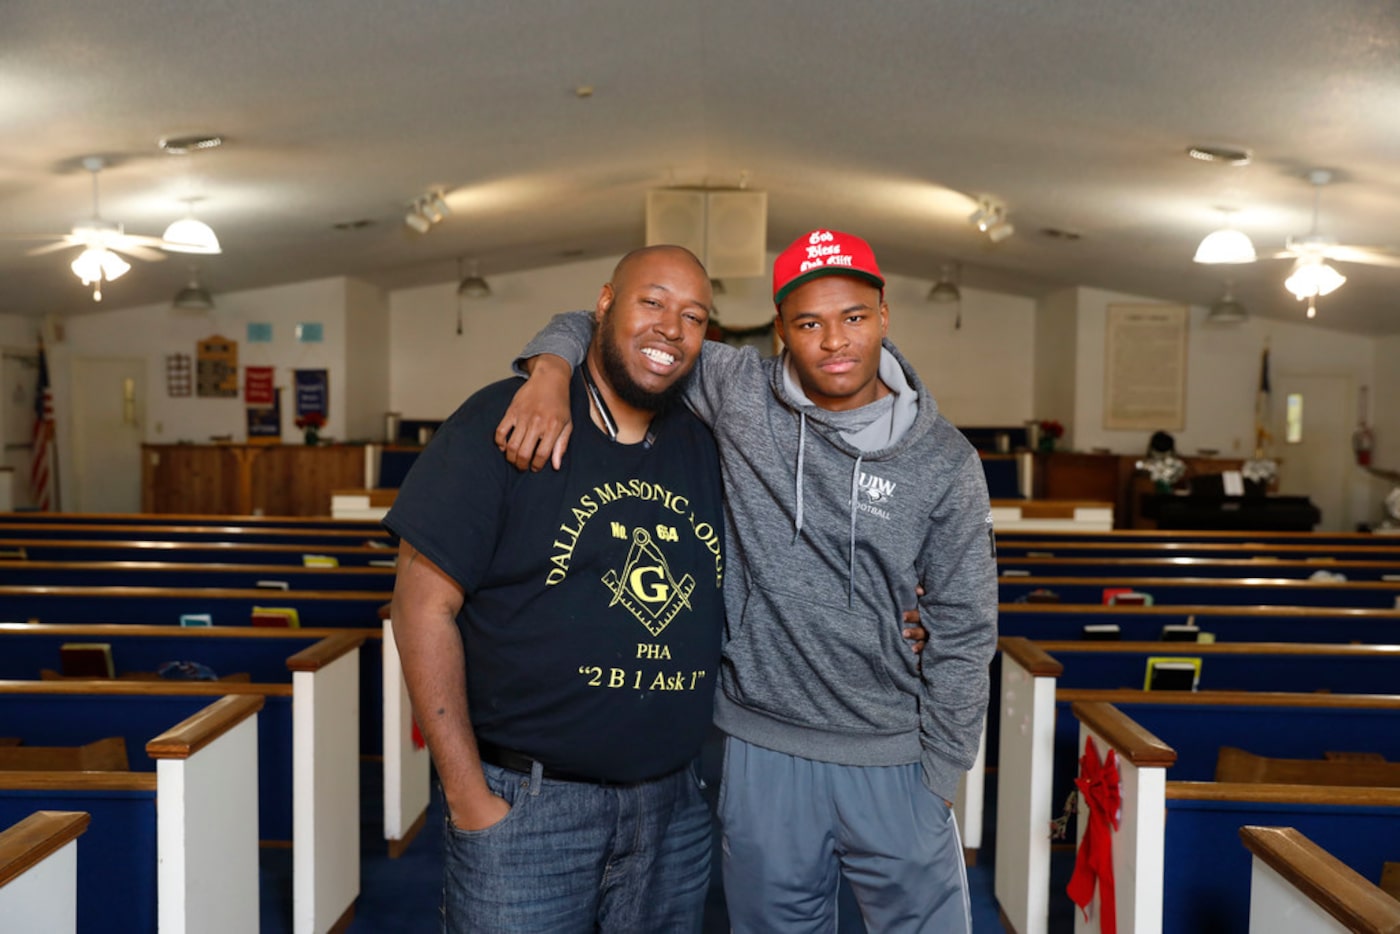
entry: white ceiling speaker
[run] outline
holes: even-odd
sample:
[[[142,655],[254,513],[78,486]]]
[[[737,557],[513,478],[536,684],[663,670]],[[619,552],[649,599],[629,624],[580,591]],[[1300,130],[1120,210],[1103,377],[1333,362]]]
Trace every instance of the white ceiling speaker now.
[[[698,189],[652,189],[646,194],[646,245],[673,244],[687,248],[699,258],[713,279],[760,277],[766,273],[767,222],[767,193],[737,189],[716,190]]]

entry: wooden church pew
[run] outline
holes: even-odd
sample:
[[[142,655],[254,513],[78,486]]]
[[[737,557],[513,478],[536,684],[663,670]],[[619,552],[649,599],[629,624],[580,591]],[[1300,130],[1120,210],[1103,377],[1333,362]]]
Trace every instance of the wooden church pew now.
[[[313,545],[240,542],[236,541],[182,542],[133,538],[93,539],[40,539],[8,536],[0,527],[0,560],[62,561],[99,561],[142,560],[168,562],[235,563],[282,565],[303,565],[308,555],[323,556],[334,559],[341,566],[368,566],[373,562],[394,562],[395,550],[386,545]]]
[[[347,528],[307,529],[249,527],[220,522],[221,517],[205,517],[210,521],[201,525],[44,523],[32,521],[8,523],[0,527],[6,538],[26,538],[56,540],[106,538],[193,542],[222,542],[229,541],[270,544],[296,544],[309,547],[332,546],[361,546],[371,541],[389,543],[389,533],[382,529]]]
[[[1400,541],[1393,536],[1354,532],[1326,532],[1247,530],[1197,530],[1120,529],[1104,531],[1059,530],[1038,530],[1018,531],[1006,536],[1010,540],[1043,544],[1092,542],[1153,544],[1186,542],[1193,543],[1249,545],[1260,544],[1297,544],[1332,547],[1400,547]]]
[[[1400,542],[1393,537],[1373,536],[1367,541],[1355,544],[1337,544],[1318,539],[1236,542],[1176,540],[1145,541],[1126,538],[1099,540],[1030,540],[1022,538],[997,538],[998,555],[1002,557],[1109,557],[1132,558],[1200,557],[1273,557],[1304,560],[1312,559],[1400,561]]]
[[[217,524],[243,528],[270,528],[359,530],[372,533],[382,532],[382,528],[376,520],[337,519],[327,516],[268,516],[144,513],[77,513],[0,511],[0,530],[9,525],[29,525],[39,523],[54,525],[123,526],[140,525],[172,526]]]
[[[141,748],[158,763],[153,772],[0,772],[0,825],[12,824],[37,810],[84,810],[92,815],[77,868],[77,931],[83,934],[246,931],[258,928],[258,903],[256,765],[258,696],[180,699],[180,703],[148,705],[147,720],[161,724],[161,712],[183,711],[141,741]],[[65,699],[42,695],[32,709],[45,706],[57,723],[65,712],[57,708]]]
[[[1305,748],[1297,744],[1317,734],[1280,728],[1286,717],[1302,712],[1313,724],[1324,723],[1327,737],[1342,742],[1359,734],[1370,744],[1369,725],[1400,719],[1400,696],[1317,695],[1269,692],[1219,692],[1199,693],[1056,689],[1056,681],[1065,667],[1039,646],[1026,640],[1002,639],[1002,677],[997,718],[997,828],[995,886],[998,900],[1017,932],[1044,931],[1048,910],[1050,841],[1042,831],[1058,813],[1076,769],[1076,726],[1069,710],[1074,702],[1110,700],[1163,714],[1179,707],[1179,719],[1208,725],[1209,705],[1228,705],[1233,715],[1249,725],[1240,731],[1256,742],[1274,743],[1265,750]],[[1182,740],[1190,769],[1184,777],[1211,780],[1215,760],[1214,735],[1203,726],[1190,742]],[[1400,735],[1383,737],[1383,750],[1400,755]]]
[[[1400,560],[1309,560],[1245,557],[1178,557],[1174,558],[1122,557],[1018,557],[1001,555],[998,559],[999,573],[1003,576],[1035,580],[1041,577],[1101,577],[1106,576],[1152,578],[1163,577],[1282,578],[1305,579],[1321,571],[1343,574],[1348,580],[1400,580]]]
[[[1256,606],[1260,605],[1323,606],[1350,608],[1396,609],[1400,593],[1400,581],[1361,581],[1329,582],[1260,576],[1253,578],[1127,577],[1003,577],[999,579],[1000,603],[1007,604],[1026,599],[1032,591],[1048,589],[1058,595],[1061,603],[1078,604],[1103,603],[1105,591],[1128,589],[1149,594],[1156,605],[1179,605]]]
[[[258,835],[265,842],[289,841],[293,849],[294,908],[298,915],[331,912],[332,921],[351,906],[359,888],[358,662],[355,657],[364,635],[343,632],[322,640],[284,661],[293,671],[292,684],[235,684],[201,681],[122,682],[116,681],[43,682],[0,681],[0,721],[11,730],[24,728],[67,743],[81,742],[98,724],[126,734],[130,744],[138,737],[148,711],[192,703],[224,693],[255,696],[266,702],[259,717],[256,769]],[[137,716],[116,720],[116,713],[135,710]],[[10,634],[5,645],[20,637]]]
[[[1382,862],[1393,855],[1394,840],[1400,840],[1400,789],[1258,784],[1166,779],[1167,768],[1179,769],[1188,756],[1179,754],[1172,763],[1170,738],[1190,739],[1185,733],[1161,735],[1113,704],[1079,703],[1074,711],[1081,724],[1081,750],[1085,737],[1093,736],[1102,756],[1111,747],[1122,757],[1122,829],[1114,836],[1112,860],[1117,888],[1117,930],[1174,934],[1249,930],[1251,862],[1237,842],[1241,826],[1263,824],[1292,826],[1365,877],[1369,871],[1378,877]],[[1097,892],[1085,930],[1100,931],[1100,909]],[[1078,837],[1083,840],[1087,818],[1082,807],[1078,819]]]
[[[1239,832],[1242,843],[1252,854],[1249,924],[1250,934],[1334,934],[1345,930],[1365,934],[1392,934],[1400,930],[1400,903],[1293,827],[1244,826]]]
[[[999,632],[1003,635],[1020,635],[1037,641],[1082,639],[1084,625],[1118,625],[1123,641],[1159,641],[1165,625],[1193,624],[1223,642],[1282,642],[1400,644],[1400,610],[1328,607],[1176,605],[1150,606],[1107,606],[1100,604],[1004,603],[999,606]]]
[[[0,560],[0,585],[45,586],[145,586],[175,588],[208,587],[236,589],[299,590],[392,590],[396,571],[390,567],[309,567],[294,565],[276,565],[146,561],[142,560],[106,561],[31,561]]]
[[[77,927],[77,840],[87,829],[92,816],[85,812],[38,810],[0,832],[0,917],[6,918],[6,929],[13,934],[75,934]]]
[[[11,621],[34,620],[53,623],[124,622],[179,625],[182,614],[209,614],[213,625],[249,625],[254,607],[296,607],[303,627],[378,628],[378,608],[391,600],[392,588],[369,591],[277,591],[247,588],[116,586],[43,586],[0,585],[0,611]]]
[[[294,678],[288,659],[330,637],[345,635],[345,630],[330,628],[277,629],[245,627],[188,627],[129,624],[0,624],[0,679],[32,679],[40,669],[57,665],[62,644],[76,642],[109,643],[116,672],[156,670],[164,661],[187,660],[205,664],[217,674],[244,673],[257,683],[291,683]],[[382,755],[386,846],[394,857],[404,852],[421,826],[428,805],[429,775],[427,752],[412,741],[412,722],[400,668],[393,645],[379,646],[381,630],[355,631],[372,643],[360,649],[360,748],[363,755]]]

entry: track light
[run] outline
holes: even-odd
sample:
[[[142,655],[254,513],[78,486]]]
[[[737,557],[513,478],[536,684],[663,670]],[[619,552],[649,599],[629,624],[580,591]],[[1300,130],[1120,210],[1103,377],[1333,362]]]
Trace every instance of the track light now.
[[[1016,230],[1008,219],[1005,205],[990,198],[984,197],[979,200],[978,208],[968,217],[969,222],[981,232],[986,234],[992,243],[1000,243],[1012,235]]]
[[[445,199],[444,192],[440,189],[436,189],[415,200],[404,217],[405,225],[420,234],[424,234],[451,214],[451,209]]]

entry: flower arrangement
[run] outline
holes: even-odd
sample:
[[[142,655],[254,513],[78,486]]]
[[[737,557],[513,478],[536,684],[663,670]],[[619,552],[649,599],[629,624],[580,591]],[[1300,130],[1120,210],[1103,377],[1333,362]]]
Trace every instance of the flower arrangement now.
[[[295,426],[303,430],[305,443],[309,445],[316,445],[319,440],[319,431],[326,425],[326,419],[324,413],[317,411],[310,411],[296,418],[294,422]]]
[[[1155,454],[1136,462],[1136,468],[1147,473],[1159,491],[1166,492],[1186,474],[1186,463],[1172,453],[1168,452],[1164,454]]]
[[[1271,459],[1257,457],[1244,462],[1241,468],[1241,473],[1245,479],[1262,484],[1266,484],[1273,480],[1277,473],[1278,466],[1277,462]]]
[[[1048,437],[1053,439],[1057,439],[1063,436],[1065,428],[1058,420],[1043,420],[1038,423],[1042,437]]]

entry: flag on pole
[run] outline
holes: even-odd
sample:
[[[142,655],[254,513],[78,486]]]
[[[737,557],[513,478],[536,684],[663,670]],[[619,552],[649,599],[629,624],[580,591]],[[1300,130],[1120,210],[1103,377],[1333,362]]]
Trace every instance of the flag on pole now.
[[[1262,351],[1259,381],[1255,403],[1255,429],[1256,441],[1254,458],[1263,458],[1272,436],[1270,432],[1271,415],[1270,351],[1267,343]]]
[[[40,511],[50,511],[56,505],[56,461],[54,441],[54,417],[52,393],[44,348],[41,342],[38,357],[38,383],[35,395],[35,418],[32,436],[31,451],[32,455],[30,478],[31,495],[35,508]]]

